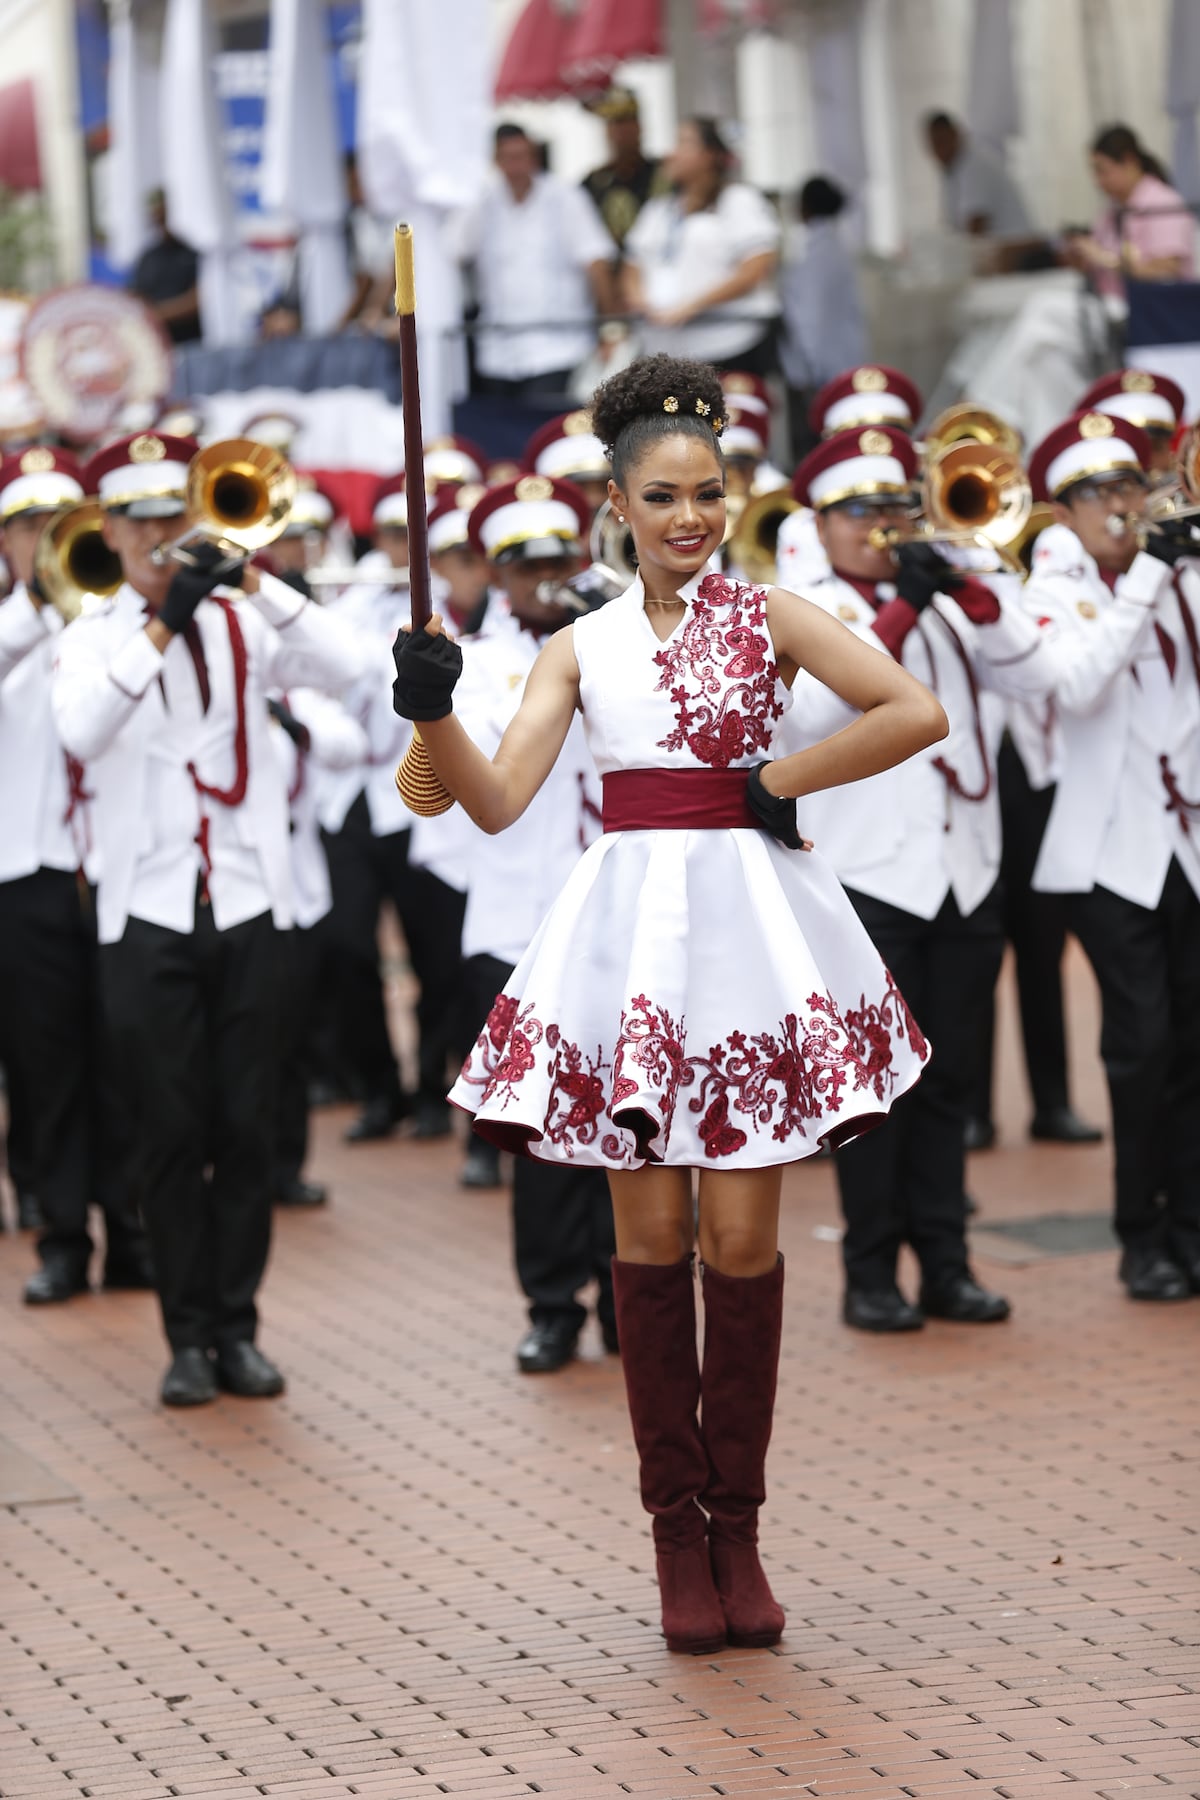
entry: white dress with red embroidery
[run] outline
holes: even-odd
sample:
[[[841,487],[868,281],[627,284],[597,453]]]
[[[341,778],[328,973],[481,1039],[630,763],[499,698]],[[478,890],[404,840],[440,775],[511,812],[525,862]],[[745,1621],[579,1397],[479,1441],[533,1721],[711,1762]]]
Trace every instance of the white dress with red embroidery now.
[[[655,1163],[743,1168],[790,1162],[862,1134],[916,1081],[930,1049],[829,866],[816,853],[791,851],[753,826],[608,830],[581,858],[498,1000],[451,1093],[487,1139],[540,1159],[624,1169]],[[710,574],[683,590],[689,608],[671,637],[660,642],[645,611],[642,583],[572,627],[586,736],[601,777],[647,771],[646,792],[669,790],[672,771],[746,771],[765,758],[791,696],[780,680],[766,623],[766,593]]]

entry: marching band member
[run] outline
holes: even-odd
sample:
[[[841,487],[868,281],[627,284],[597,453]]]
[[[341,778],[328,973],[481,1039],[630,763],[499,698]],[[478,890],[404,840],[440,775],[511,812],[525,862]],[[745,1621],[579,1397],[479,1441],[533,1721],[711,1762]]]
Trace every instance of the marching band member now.
[[[780,1343],[783,1273],[777,1245],[781,1166],[873,1123],[920,1075],[926,1044],[828,867],[801,844],[794,794],[867,775],[923,748],[946,728],[941,706],[900,668],[780,589],[753,590],[704,572],[725,531],[721,391],[710,366],[656,355],[636,362],[597,390],[592,417],[611,453],[613,506],[634,537],[640,573],[626,593],[550,638],[528,678],[522,703],[492,759],[478,750],[451,712],[461,652],[431,624],[396,641],[396,707],[419,721],[435,772],[487,831],[498,834],[519,819],[549,775],[579,711],[604,787],[605,834],[580,859],[494,1007],[452,1095],[496,1141],[555,1165],[584,1164],[609,1171],[618,1249],[612,1270],[617,1322],[645,1506],[652,1515],[668,1648],[706,1654],[726,1642],[771,1646],[784,1627],[756,1550]],[[836,743],[765,765],[797,668],[810,666],[864,713]],[[705,1321],[703,1363],[697,1356],[694,1274],[697,1168]]]
[[[995,787],[994,736],[980,707],[981,689],[1018,699],[1045,694],[1049,678],[1039,668],[1040,639],[1018,606],[999,595],[1005,578],[980,579],[956,571],[929,544],[902,544],[898,553],[874,538],[876,526],[906,528],[918,466],[914,443],[901,428],[879,426],[838,432],[809,454],[796,474],[796,493],[814,509],[831,572],[806,590],[809,598],[883,653],[889,653],[936,693],[950,721],[946,742],[842,793],[811,796],[804,802],[805,829],[832,863],[864,924],[935,1047],[923,1080],[875,1133],[838,1152],[837,1167],[844,1215],[845,1321],[861,1330],[898,1331],[919,1328],[927,1314],[968,1323],[1007,1318],[1009,1302],[979,1285],[970,1272],[965,1238],[964,1135],[978,1012],[992,993],[1003,946],[999,889],[1000,819]],[[804,676],[784,733],[788,743],[811,743],[853,716],[828,690]],[[909,1304],[897,1285],[897,1258],[906,1241],[922,1265],[920,1306]]]
[[[110,601],[74,621],[59,639],[52,694],[55,721],[65,749],[85,766],[97,852],[100,980],[108,1029],[136,1121],[141,1195],[171,1360],[161,1391],[164,1404],[193,1405],[213,1399],[219,1386],[250,1397],[278,1394],[284,1378],[256,1347],[256,1295],[268,1254],[278,984],[277,929],[291,924],[286,796],[268,738],[267,691],[299,684],[340,689],[360,672],[361,654],[344,626],[273,577],[242,567],[246,602],[215,589],[224,570],[214,546],[198,544],[193,568],[154,558],[157,547],[178,537],[185,525],[186,481],[196,442],[148,432],[109,446],[88,465],[84,481],[105,510],[104,539],[120,558],[126,580]]]
[[[487,459],[485,453],[469,439],[455,435],[444,435],[428,440],[424,446],[423,462],[427,489],[432,497],[446,487],[477,486],[483,483]]]
[[[87,1290],[90,1254],[89,1203],[96,1200],[106,1211],[105,1287],[146,1287],[149,1280],[145,1241],[115,1149],[95,1100],[98,1078],[95,955],[79,874],[86,846],[76,832],[85,789],[79,771],[69,766],[55,730],[51,707],[51,667],[63,620],[33,585],[34,554],[43,528],[56,509],[83,498],[77,463],[69,453],[38,446],[0,463],[0,545],[18,583],[0,608],[0,830],[0,1056],[8,1077],[12,1172],[18,1188],[19,1219],[30,1222],[33,1199],[40,1203],[39,1269],[27,1281],[23,1298],[31,1304],[62,1301]]]
[[[1183,420],[1185,396],[1178,384],[1169,377],[1139,368],[1124,368],[1102,377],[1092,384],[1076,403],[1075,412],[1081,414],[1094,411],[1123,419],[1145,431],[1151,445],[1150,471],[1154,477],[1173,474],[1176,466],[1174,444],[1176,434]]]
[[[471,542],[468,527],[470,512],[485,491],[480,484],[441,487],[428,517],[428,547],[438,603],[455,636],[468,636],[483,628],[490,607],[490,570],[486,556]]]
[[[532,474],[570,482],[586,495],[594,515],[607,498],[607,487],[610,471],[607,453],[592,429],[590,414],[585,410],[576,410],[551,420],[530,438],[525,451],[525,469]]]
[[[334,503],[311,476],[298,474],[296,490],[287,523],[271,546],[270,559],[280,577],[307,597],[312,597],[311,588],[306,578],[309,570],[318,567],[324,558],[335,515]]]
[[[369,751],[364,763],[323,776],[319,805],[332,883],[333,908],[329,918],[330,953],[336,976],[343,1060],[362,1090],[362,1110],[343,1135],[349,1143],[383,1139],[413,1109],[413,1135],[428,1140],[449,1134],[446,1064],[453,1045],[460,976],[460,938],[464,896],[411,860],[412,818],[395,787],[394,772],[411,735],[392,710],[386,678],[391,643],[408,610],[408,589],[375,579],[408,567],[407,507],[402,474],[380,485],[373,511],[376,548],[357,565],[362,579],[342,593],[334,607],[367,647],[367,672],[346,697],[347,710],[365,729]],[[397,910],[418,984],[419,1084],[414,1108],[405,1094],[387,1020],[378,946],[379,916],[387,898]]]
[[[280,763],[288,801],[293,927],[280,941],[281,968],[278,1079],[273,1192],[275,1203],[287,1206],[318,1206],[327,1200],[327,1189],[302,1177],[308,1149],[309,1048],[326,944],[321,926],[331,910],[332,896],[328,865],[318,820],[316,777],[321,769],[336,771],[364,763],[369,750],[365,731],[336,700],[309,687],[272,698],[268,707],[276,727],[270,736]]]
[[[493,754],[523,701],[527,679],[546,641],[570,620],[561,599],[544,597],[543,583],[556,588],[578,569],[591,510],[585,495],[565,481],[533,475],[486,495],[470,514],[471,539],[493,564],[494,578],[507,595],[514,628],[463,643],[463,679],[455,695],[455,709],[483,754]],[[598,785],[578,717],[550,775],[521,818],[506,832],[492,837],[473,829],[463,947],[466,977],[475,1005],[468,1042],[472,1042],[596,828]],[[597,1312],[606,1349],[617,1350],[611,1267],[615,1244],[607,1178],[604,1169],[572,1162],[556,1164],[517,1158],[513,1178],[513,1240],[517,1275],[529,1306],[529,1327],[515,1352],[522,1373],[551,1373],[572,1360],[587,1313],[577,1294],[595,1279],[599,1287]],[[484,1158],[499,1156],[495,1145],[474,1137]]]
[[[1035,492],[1075,534],[1080,549],[1074,567],[1033,568],[1024,603],[1044,628],[1061,736],[1062,770],[1033,879],[1038,891],[1069,896],[1069,918],[1100,983],[1103,1015],[1101,1047],[1112,1105],[1115,1164],[1115,1226],[1122,1245],[1120,1276],[1132,1298],[1167,1301],[1200,1290],[1200,814],[1200,582],[1190,561],[1197,549],[1186,520],[1151,532],[1142,551],[1131,523],[1144,513],[1153,449],[1143,431],[1122,415],[1097,410],[1072,417],[1049,434],[1031,459]]]
[[[921,398],[913,383],[901,372],[884,365],[867,364],[849,369],[825,384],[813,398],[809,423],[813,436],[823,439],[842,431],[881,425],[911,432],[921,412]],[[813,509],[803,503],[799,483],[793,480],[793,496],[802,503],[781,525],[776,544],[776,580],[780,586],[807,596],[810,583],[826,578],[830,570]]]

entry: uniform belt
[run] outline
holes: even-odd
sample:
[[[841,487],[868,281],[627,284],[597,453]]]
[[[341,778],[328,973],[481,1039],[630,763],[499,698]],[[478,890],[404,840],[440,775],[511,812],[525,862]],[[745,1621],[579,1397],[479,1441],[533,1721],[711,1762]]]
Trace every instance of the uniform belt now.
[[[758,823],[747,802],[748,769],[712,770],[702,769],[654,769],[617,771],[603,775],[602,817],[604,833],[635,830],[758,829]]]

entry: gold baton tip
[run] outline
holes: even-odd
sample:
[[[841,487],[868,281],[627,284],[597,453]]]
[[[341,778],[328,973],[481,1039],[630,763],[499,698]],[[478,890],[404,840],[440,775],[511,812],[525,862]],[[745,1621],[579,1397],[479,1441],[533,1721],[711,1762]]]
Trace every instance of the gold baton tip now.
[[[415,288],[412,226],[406,223],[398,223],[394,229],[395,264],[396,279],[395,303],[397,315],[410,316],[415,314]]]

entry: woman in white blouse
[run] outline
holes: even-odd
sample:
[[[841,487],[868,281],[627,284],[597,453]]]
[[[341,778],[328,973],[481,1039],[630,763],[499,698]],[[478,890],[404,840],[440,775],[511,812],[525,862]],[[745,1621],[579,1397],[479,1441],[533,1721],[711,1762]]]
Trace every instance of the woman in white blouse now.
[[[669,164],[673,193],[647,202],[625,242],[625,299],[629,310],[643,319],[642,348],[763,374],[774,370],[774,325],[779,309],[775,280],[780,238],[779,219],[762,195],[747,184],[729,179],[730,153],[714,121],[700,117],[682,122]]]

